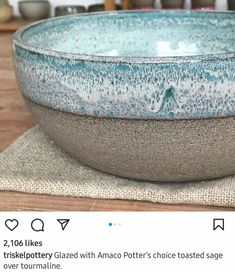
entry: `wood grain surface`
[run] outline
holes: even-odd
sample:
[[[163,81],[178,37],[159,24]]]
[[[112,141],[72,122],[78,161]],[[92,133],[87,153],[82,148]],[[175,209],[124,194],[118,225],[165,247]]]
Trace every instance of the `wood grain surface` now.
[[[118,200],[101,199],[87,198],[67,197],[59,196],[37,195],[21,193],[11,192],[0,192],[0,211],[20,211],[24,210],[35,211],[99,211],[206,211],[219,211],[226,210],[224,211],[232,210],[229,208],[209,207],[202,206],[180,205],[154,204],[156,203],[138,201]]]
[[[122,200],[111,200],[84,198],[66,197],[62,197],[47,195],[38,195],[13,192],[2,192],[0,194],[0,211],[30,211],[34,210],[39,211],[108,211],[184,211],[235,210],[231,208],[210,207],[185,205],[173,205],[157,204],[145,202]],[[16,138],[35,125],[31,115],[27,109],[19,91],[17,89],[15,77],[13,70],[11,47],[11,42],[12,36],[10,33],[0,32],[0,152],[12,143]]]
[[[28,23],[30,23],[30,21],[26,21],[20,18],[16,17],[11,20],[12,21],[6,22],[0,22],[0,31],[3,32],[1,31],[10,32],[8,31],[13,32],[17,30],[23,26]]]

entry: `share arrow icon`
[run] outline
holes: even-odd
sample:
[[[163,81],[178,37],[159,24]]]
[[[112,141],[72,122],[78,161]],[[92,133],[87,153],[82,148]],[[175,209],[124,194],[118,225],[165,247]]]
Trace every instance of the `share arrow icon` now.
[[[62,230],[64,231],[70,220],[71,219],[57,219],[57,220],[61,225]]]

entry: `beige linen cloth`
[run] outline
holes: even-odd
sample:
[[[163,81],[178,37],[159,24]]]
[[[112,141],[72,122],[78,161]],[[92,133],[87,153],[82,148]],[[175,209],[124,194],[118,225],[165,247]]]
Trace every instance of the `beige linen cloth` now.
[[[235,176],[215,180],[198,182],[184,183],[154,183],[139,181],[117,177],[98,171],[92,169],[79,163],[68,155],[62,152],[44,133],[39,127],[35,127],[27,132],[19,138],[8,148],[0,154],[0,190],[9,190],[41,194],[72,196],[117,199],[128,199],[171,204],[188,204],[207,205],[235,207]]]

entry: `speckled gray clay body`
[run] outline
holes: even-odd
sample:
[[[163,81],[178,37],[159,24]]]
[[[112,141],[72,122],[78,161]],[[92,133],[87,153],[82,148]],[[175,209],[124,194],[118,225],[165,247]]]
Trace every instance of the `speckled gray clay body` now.
[[[234,174],[235,158],[235,147],[234,143],[235,137],[235,117],[211,119],[162,121],[158,120],[142,120],[101,118],[76,115],[46,108],[32,102],[26,99],[29,107],[38,122],[55,142],[57,144],[80,161],[87,165],[112,174],[131,178],[156,181],[187,181],[209,179]]]
[[[160,12],[147,12],[116,12],[64,17],[44,21],[26,27],[15,34],[13,44],[15,68],[18,84],[33,114],[38,122],[56,143],[63,149],[83,163],[100,170],[125,177],[156,181],[187,181],[208,179],[235,174],[235,13],[166,11]]]

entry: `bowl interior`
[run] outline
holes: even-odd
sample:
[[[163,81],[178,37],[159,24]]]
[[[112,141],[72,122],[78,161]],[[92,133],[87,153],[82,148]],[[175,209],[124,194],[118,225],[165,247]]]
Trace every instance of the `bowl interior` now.
[[[139,57],[183,56],[227,53],[231,53],[235,52],[235,14],[223,12],[189,12],[185,11],[139,12],[135,12],[105,13],[84,15],[80,16],[64,17],[59,19],[42,22],[26,29],[22,35],[22,39],[31,46],[54,51],[80,54],[104,56]]]

